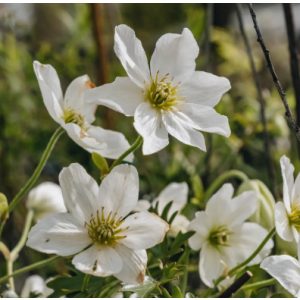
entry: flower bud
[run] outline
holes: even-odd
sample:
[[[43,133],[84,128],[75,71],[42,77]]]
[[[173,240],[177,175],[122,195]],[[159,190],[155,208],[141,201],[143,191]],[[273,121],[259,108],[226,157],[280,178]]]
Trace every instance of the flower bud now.
[[[66,212],[66,209],[64,203],[60,186],[54,183],[50,182],[44,182],[39,185],[30,191],[27,200],[26,205],[28,209],[32,209],[35,214],[35,218],[38,219],[45,217],[48,213],[62,212]]]
[[[8,217],[9,214],[8,209],[8,202],[6,196],[2,193],[0,193],[0,223],[4,222]]]
[[[250,221],[255,222],[261,225],[270,231],[274,226],[274,214],[275,200],[272,194],[268,188],[264,183],[259,180],[254,180],[247,180],[240,186],[238,190],[238,194],[239,194],[245,191],[252,190],[256,192],[258,201],[258,207],[255,213],[250,217]]]

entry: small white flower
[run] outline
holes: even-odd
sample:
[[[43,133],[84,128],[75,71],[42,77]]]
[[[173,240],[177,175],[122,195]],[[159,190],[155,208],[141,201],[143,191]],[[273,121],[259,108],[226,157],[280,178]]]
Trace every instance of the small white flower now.
[[[245,222],[255,211],[257,207],[256,194],[251,191],[245,192],[232,199],[234,191],[232,184],[224,184],[211,198],[208,202],[205,211],[197,212],[194,220],[192,220],[188,229],[196,232],[189,240],[190,247],[194,250],[200,250],[199,271],[201,279],[208,286],[212,288],[216,279],[249,257],[266,236],[268,232],[261,226],[255,223]],[[264,248],[251,263],[251,264],[260,262],[262,258],[269,254],[270,250],[273,246],[273,242],[269,241]]]
[[[229,136],[230,130],[227,117],[218,114],[213,107],[217,104],[224,93],[230,89],[230,83],[226,78],[200,71],[195,71],[196,64],[195,60],[199,52],[199,48],[195,39],[189,29],[185,28],[181,34],[165,34],[157,42],[156,47],[151,59],[149,68],[148,61],[140,40],[136,38],[134,31],[126,25],[118,25],[115,30],[115,42],[114,49],[129,77],[117,77],[113,83],[104,85],[87,92],[88,98],[94,103],[108,107],[122,113],[127,116],[134,116],[134,127],[143,138],[143,153],[147,155],[157,152],[167,146],[169,142],[168,133],[180,141],[186,144],[197,147],[205,152],[206,148],[203,134],[198,130]]]
[[[260,267],[270,274],[273,277],[290,293],[295,297],[300,298],[300,266],[299,257],[297,261],[297,259],[291,256],[287,255],[273,255],[275,256],[270,256],[264,259],[261,264]]]
[[[294,173],[294,167],[286,156],[282,156],[280,160],[282,176],[283,178],[283,202],[277,202],[275,206],[275,220],[276,230],[278,234],[283,240],[290,241],[295,240],[297,243],[299,239],[300,223],[300,173],[294,181],[293,171]]]
[[[72,262],[75,267],[82,272],[96,276],[106,276],[113,275],[126,283],[143,283],[147,262],[147,254],[145,249],[151,248],[162,241],[168,229],[168,224],[157,216],[148,212],[140,212],[128,215],[137,205],[139,187],[138,174],[134,166],[120,165],[114,168],[103,180],[99,187],[94,179],[78,164],[72,164],[68,167],[63,169],[59,176],[59,180],[68,213],[53,214],[39,221],[30,231],[27,243],[30,248],[46,253],[64,256],[74,255]]]
[[[45,298],[52,294],[53,290],[47,287],[46,283],[43,278],[38,275],[32,275],[27,278],[22,289],[21,293],[21,297],[24,298],[28,298],[33,294],[39,297]]]
[[[43,182],[30,191],[26,203],[26,208],[34,210],[34,215],[36,219],[40,219],[51,213],[60,212],[66,212],[66,209],[64,203],[60,186],[52,182]]]
[[[44,103],[50,115],[58,124],[64,128],[70,137],[80,146],[89,152],[95,152],[105,157],[114,159],[118,157],[129,148],[129,144],[123,134],[91,125],[95,118],[96,106],[87,102],[84,96],[86,91],[94,87],[94,84],[90,81],[89,77],[85,75],[78,77],[72,81],[66,90],[65,96],[63,96],[59,78],[55,69],[50,65],[44,65],[35,60],[33,64],[36,76],[38,80]],[[127,158],[132,161],[132,155]]]
[[[168,212],[167,218],[169,219],[175,212],[180,212],[187,203],[188,191],[188,187],[187,183],[184,182],[180,183],[171,183],[161,191],[157,198],[153,199],[152,205],[154,208],[157,204],[158,213],[161,215],[165,207],[171,202],[173,202]],[[178,213],[174,219],[170,227],[168,234],[172,236],[176,236],[180,232],[185,233],[189,224],[189,220],[184,216]],[[150,202],[146,200],[139,200],[135,211],[143,211],[148,210],[151,206]]]

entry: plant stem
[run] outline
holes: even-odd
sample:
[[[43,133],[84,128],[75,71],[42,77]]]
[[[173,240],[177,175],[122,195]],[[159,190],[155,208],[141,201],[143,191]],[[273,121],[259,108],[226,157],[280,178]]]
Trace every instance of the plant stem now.
[[[186,244],[186,251],[185,255],[184,262],[183,262],[185,266],[184,267],[184,272],[180,286],[182,294],[185,295],[187,287],[188,277],[188,271],[189,259],[190,253],[190,249]]]
[[[12,274],[4,276],[0,278],[0,284],[4,282],[10,278],[32,270],[40,268],[52,262],[59,257],[57,256],[53,256],[51,257],[46,259],[35,263],[25,267],[19,269],[12,273]]]
[[[277,229],[273,228],[264,239],[250,256],[245,260],[241,263],[235,267],[228,271],[227,275],[224,275],[218,278],[215,282],[215,287],[217,287],[220,282],[221,282],[228,277],[230,277],[234,275],[238,272],[242,270],[241,269],[245,267],[260,253],[263,248],[267,243],[274,235]]]
[[[130,147],[130,148],[123,153],[119,158],[114,161],[110,168],[110,171],[116,166],[122,163],[123,160],[131,153],[132,153],[138,149],[142,144],[143,139],[142,138],[141,136],[138,136],[136,140],[134,142]]]
[[[270,278],[272,279],[269,279],[254,283],[246,285],[244,285],[241,289],[244,291],[257,289],[269,286],[274,284],[275,282],[276,284],[276,280],[274,278]]]
[[[37,167],[32,175],[26,183],[20,190],[10,203],[9,206],[9,212],[11,212],[25,195],[33,186],[36,182],[40,175],[46,163],[49,158],[52,151],[57,141],[64,131],[63,127],[59,127],[54,133],[50,139],[45,150],[44,151]]]
[[[241,181],[245,181],[249,179],[248,178],[247,175],[242,172],[238,170],[231,170],[222,174],[213,181],[213,182],[208,188],[204,196],[205,201],[206,200],[210,198],[213,194],[220,186],[222,183],[231,178],[237,178],[241,180]]]

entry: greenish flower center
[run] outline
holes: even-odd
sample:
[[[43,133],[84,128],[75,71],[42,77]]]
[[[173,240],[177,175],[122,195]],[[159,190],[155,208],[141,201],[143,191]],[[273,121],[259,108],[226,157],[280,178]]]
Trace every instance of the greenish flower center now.
[[[121,234],[124,229],[119,228],[123,222],[123,218],[118,218],[116,213],[109,212],[106,216],[103,207],[101,213],[97,210],[96,216],[92,215],[89,223],[85,222],[85,227],[87,228],[88,234],[91,239],[95,244],[102,245],[111,245],[115,244],[119,240],[127,237]]]
[[[289,215],[289,220],[290,224],[294,226],[299,233],[300,231],[300,206],[298,205],[292,205],[291,209],[291,213]]]
[[[158,73],[153,81],[153,78],[152,81],[148,89],[147,89],[145,94],[146,100],[150,102],[153,107],[156,108],[160,109],[167,110],[174,106],[177,102],[179,97],[178,96],[178,91],[177,86],[174,86],[171,81],[168,80],[168,75],[159,80],[158,77]]]
[[[73,109],[68,108],[64,110],[63,119],[67,125],[67,123],[73,123],[77,124],[80,128],[84,129],[85,121],[84,117],[80,114],[74,111]]]
[[[209,242],[214,246],[224,246],[228,245],[228,240],[230,235],[230,231],[225,226],[221,226],[211,231],[209,237]]]

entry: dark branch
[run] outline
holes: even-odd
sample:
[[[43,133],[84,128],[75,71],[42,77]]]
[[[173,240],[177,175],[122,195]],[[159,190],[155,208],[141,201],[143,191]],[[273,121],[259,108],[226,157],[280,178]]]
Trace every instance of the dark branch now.
[[[296,135],[298,142],[300,142],[300,130],[296,122],[293,117],[292,113],[287,101],[285,92],[280,82],[276,73],[271,59],[269,50],[267,49],[264,41],[259,27],[257,21],[256,15],[251,4],[247,4],[253,21],[254,26],[257,36],[257,40],[260,45],[262,50],[269,70],[276,88],[278,92],[283,104],[285,108],[285,116],[289,125],[294,131]]]

